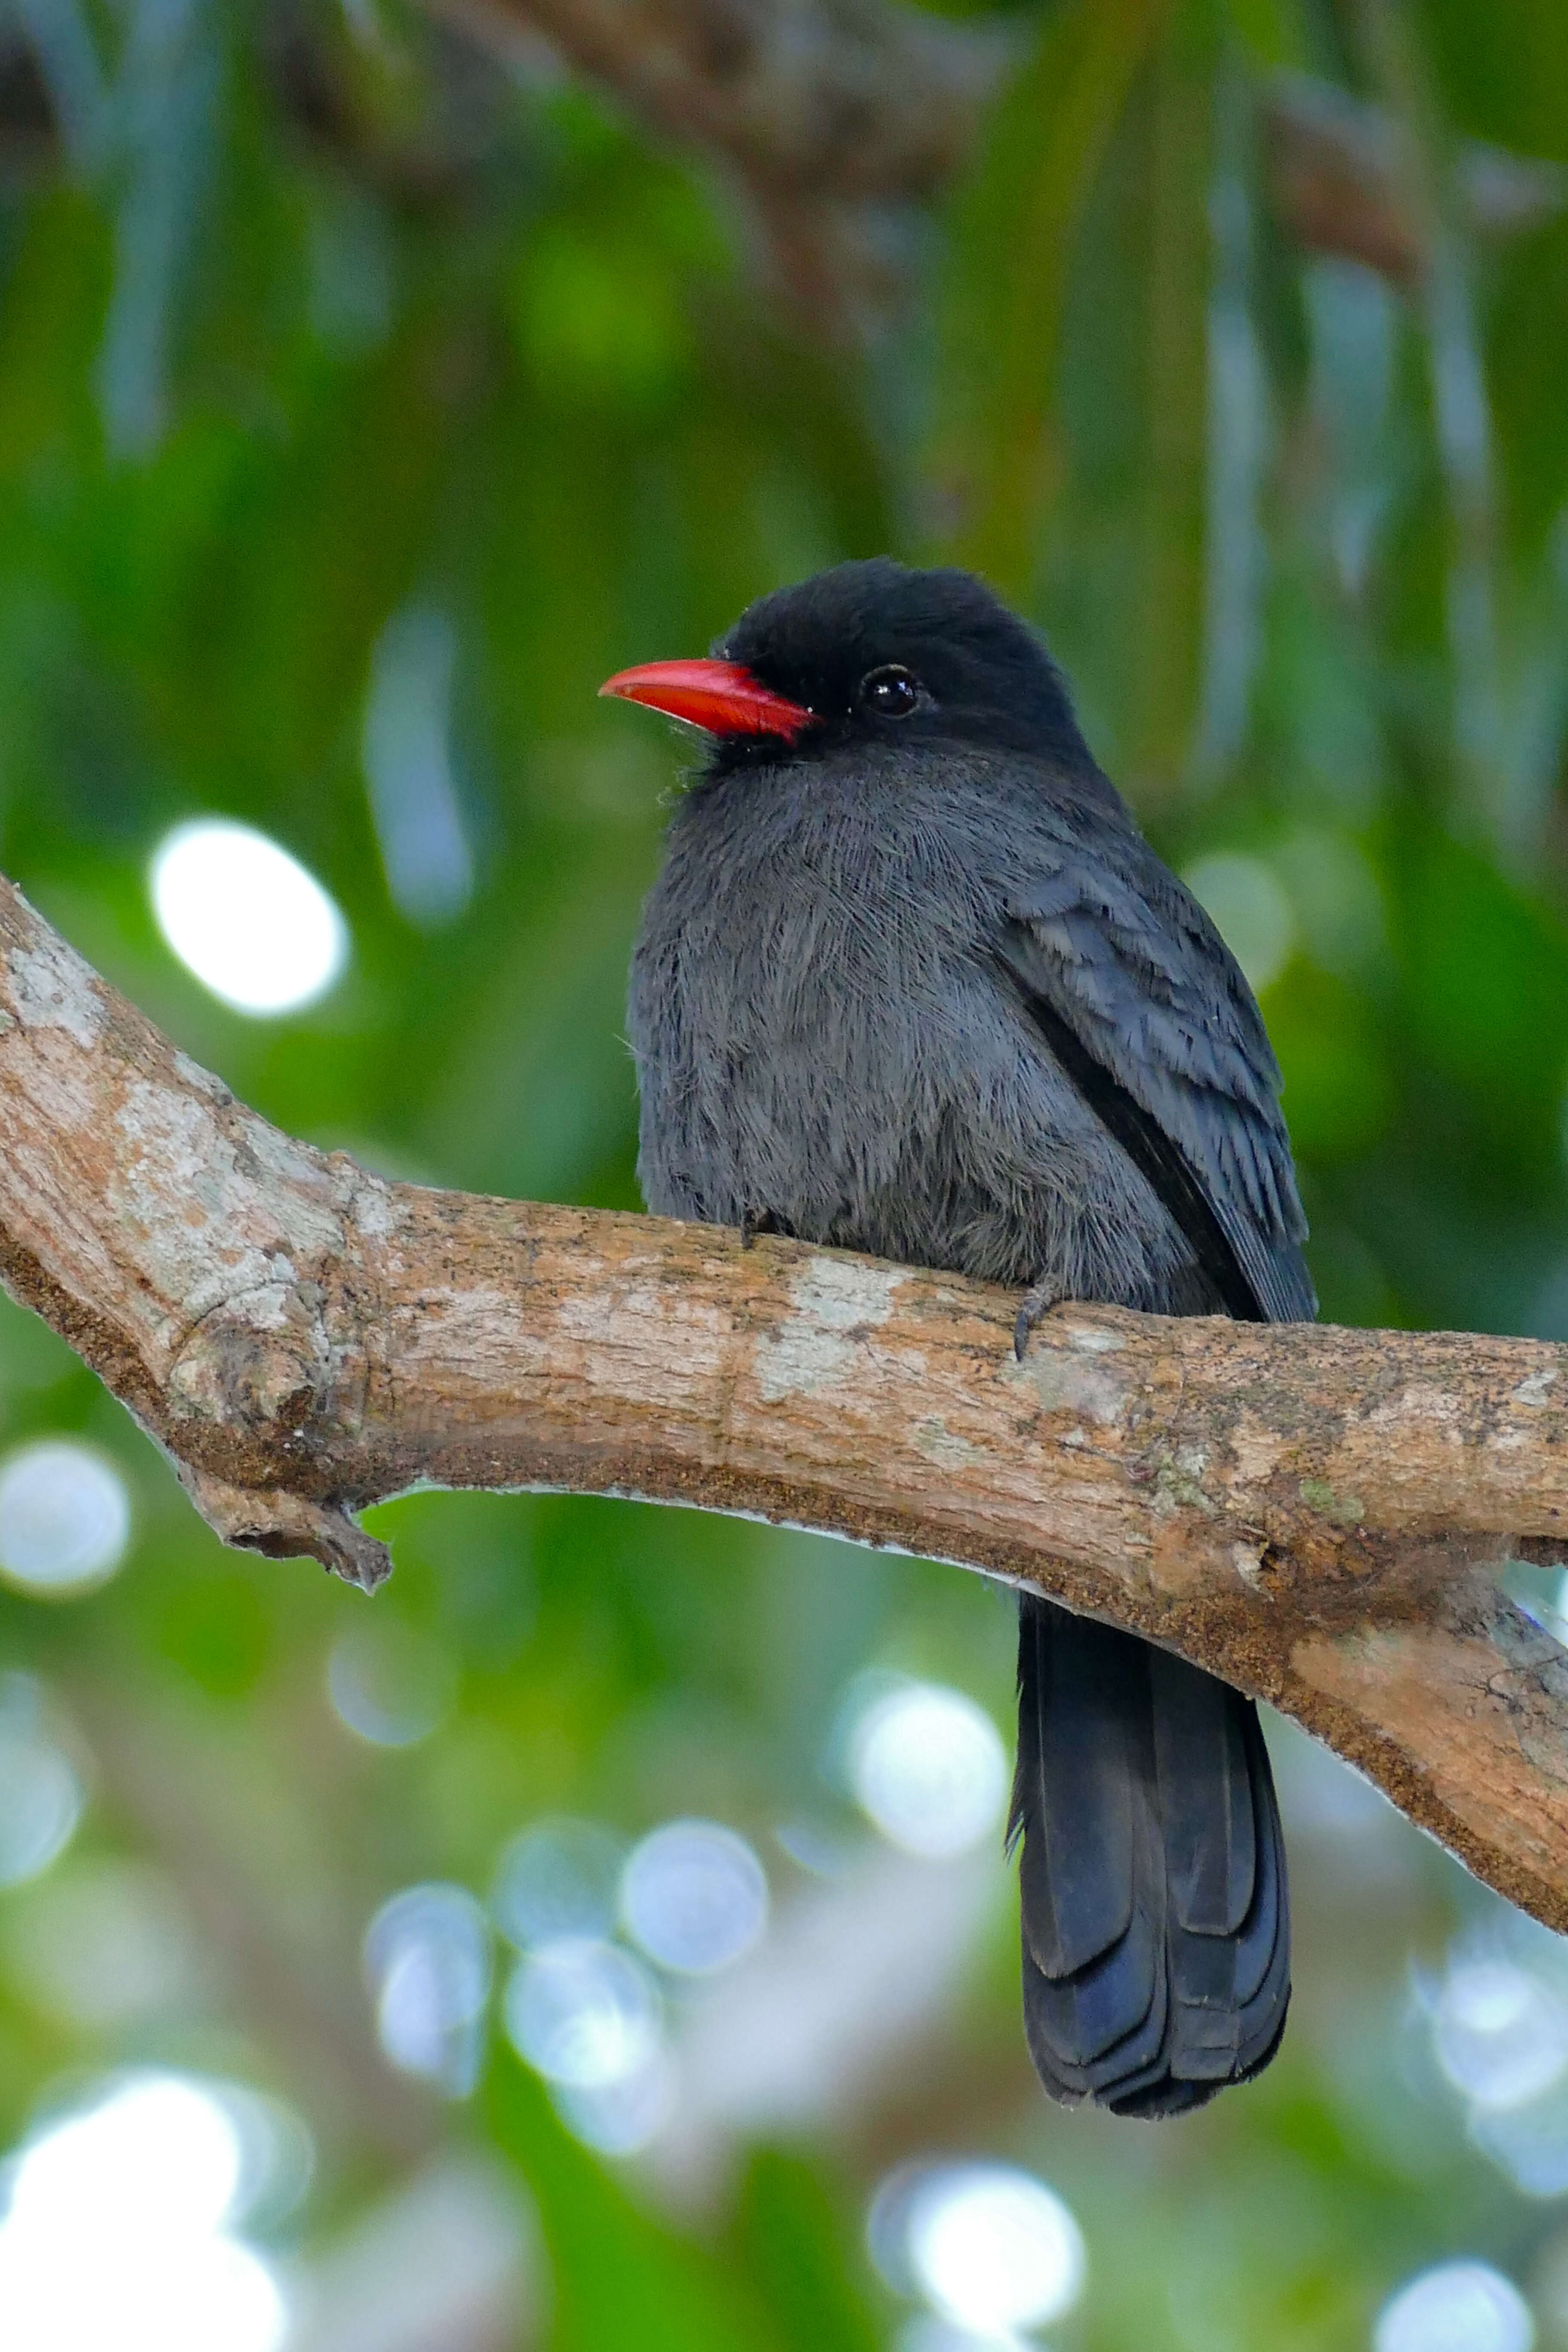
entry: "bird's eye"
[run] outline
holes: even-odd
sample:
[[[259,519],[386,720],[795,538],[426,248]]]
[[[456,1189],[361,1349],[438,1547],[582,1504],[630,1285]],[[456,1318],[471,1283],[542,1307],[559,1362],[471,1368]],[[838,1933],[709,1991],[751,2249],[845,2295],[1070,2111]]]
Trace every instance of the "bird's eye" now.
[[[899,719],[907,716],[916,709],[921,698],[921,688],[914,675],[901,666],[889,665],[873,670],[861,680],[858,692],[858,700],[862,709],[877,717]]]

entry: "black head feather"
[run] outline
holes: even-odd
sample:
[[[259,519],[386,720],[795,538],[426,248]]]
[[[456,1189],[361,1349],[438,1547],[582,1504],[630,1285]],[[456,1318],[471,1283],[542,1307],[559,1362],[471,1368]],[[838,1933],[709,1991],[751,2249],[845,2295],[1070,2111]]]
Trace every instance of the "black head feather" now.
[[[797,740],[795,756],[822,755],[858,740],[931,740],[1019,751],[1076,772],[1098,772],[1075,719],[1067,687],[1040,638],[973,575],[956,569],[911,569],[886,558],[845,563],[756,601],[713,647],[716,656],[742,665],[768,688],[811,709],[818,723]],[[716,746],[718,765],[778,754],[777,745],[728,738]],[[910,682],[916,691],[887,688],[889,673]]]

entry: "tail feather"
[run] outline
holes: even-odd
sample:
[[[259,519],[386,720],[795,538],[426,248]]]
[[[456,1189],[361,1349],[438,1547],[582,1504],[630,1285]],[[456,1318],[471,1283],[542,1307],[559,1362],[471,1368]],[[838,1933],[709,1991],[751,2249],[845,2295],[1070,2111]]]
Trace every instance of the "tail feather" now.
[[[1026,1946],[1026,1955],[1033,1973],[1033,1999],[1046,2030],[1053,2064],[1064,2074],[1080,2073],[1087,2090],[1103,2069],[1103,2062],[1120,2053],[1132,2036],[1146,2036],[1153,2020],[1155,2047],[1163,2036],[1165,2002],[1164,1958],[1146,1918],[1137,1918],[1106,1960],[1068,1979],[1057,1979],[1038,1969]]]
[[[1289,1994],[1289,1899],[1284,1839],[1261,1731],[1253,1716],[1252,1737],[1268,1795],[1267,1814],[1268,1835],[1259,1847],[1260,1883],[1254,1917],[1237,1949],[1237,1996],[1241,2002],[1240,2075],[1245,2080],[1258,2072],[1273,2055],[1283,2030]]]
[[[1258,1843],[1243,1711],[1234,1707],[1215,1708],[1213,1681],[1167,1654],[1144,1645],[1153,1708],[1154,1742],[1169,1886],[1175,1916],[1183,1928],[1200,1936],[1230,1937],[1241,1927],[1252,1902]]]
[[[1022,1604],[1019,1660],[1019,1749],[1009,1834],[1020,1838],[1026,2033],[1046,2090],[1069,2105],[1090,2099],[1123,2115],[1181,2113],[1262,2068],[1278,2046],[1289,1998],[1289,1927],[1282,1838],[1266,1748],[1253,1704],[1220,1682],[1132,1637],[1030,1598]]]
[[[1027,1683],[1033,1703],[1020,1703],[1018,1748],[1009,1838],[1027,1829],[1019,1863],[1026,1938],[1037,1967],[1051,1978],[1069,1977],[1121,1941],[1131,1921],[1135,1882],[1133,1790],[1139,1760],[1128,1743],[1139,1728],[1119,1707],[1116,1658],[1093,1647],[1078,1658],[1050,1641],[1047,1608],[1026,1602],[1020,1622],[1020,1693]],[[1075,1812],[1047,1801],[1047,1793],[1069,1782],[1077,1783],[1080,1801]]]

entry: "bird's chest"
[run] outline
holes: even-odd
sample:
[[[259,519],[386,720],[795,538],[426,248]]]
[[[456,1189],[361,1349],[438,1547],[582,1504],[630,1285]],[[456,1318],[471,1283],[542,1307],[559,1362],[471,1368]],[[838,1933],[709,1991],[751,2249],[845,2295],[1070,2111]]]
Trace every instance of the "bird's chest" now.
[[[985,940],[983,901],[958,867],[939,826],[912,812],[858,809],[675,841],[665,874],[649,899],[633,973],[629,1024],[642,1093],[642,1179],[650,1207],[727,1223],[767,1213],[809,1238],[878,1232],[875,1202],[942,1181],[933,1164],[939,1139],[974,1127],[960,1107],[983,1080],[982,1065],[1018,1051]]]
[[[665,871],[649,899],[633,970],[628,1026],[641,1088],[639,1175],[651,1210],[722,1223],[770,1219],[799,1237],[1014,1284],[1050,1278],[1064,1295],[1170,1307],[1170,1269],[1183,1244],[1153,1194],[1110,1139],[1042,1040],[995,951],[1009,847],[905,799],[868,824],[863,807],[791,825],[765,808],[752,825],[677,827]]]
[[[901,1095],[918,1079],[937,1036],[949,1025],[975,944],[933,909],[911,845],[866,841],[858,826],[814,828],[792,855],[759,854],[731,861],[711,901],[678,909],[667,938],[669,978],[678,996],[681,1038],[693,1072],[750,1101],[782,1091],[795,1113],[805,1097],[827,1097],[835,1084],[854,1083],[866,1096]]]

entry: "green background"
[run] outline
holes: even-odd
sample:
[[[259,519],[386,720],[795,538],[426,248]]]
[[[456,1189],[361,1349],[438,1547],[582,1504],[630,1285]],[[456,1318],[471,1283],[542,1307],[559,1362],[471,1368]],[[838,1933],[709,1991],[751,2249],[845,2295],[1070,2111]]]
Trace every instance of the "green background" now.
[[[1005,13],[1016,63],[968,174],[903,248],[907,297],[863,350],[816,347],[757,286],[730,189],[642,137],[605,98],[542,67],[506,72],[421,15],[177,0],[47,0],[8,36],[54,120],[0,171],[0,861],[84,954],[268,1118],[397,1176],[519,1195],[635,1209],[635,1087],[621,1033],[625,964],[679,758],[658,724],[594,698],[616,667],[701,649],[754,594],[849,554],[973,561],[1047,631],[1099,756],[1267,982],[1327,1318],[1568,1336],[1568,214],[1549,199],[1509,235],[1478,229],[1463,194],[1474,142],[1568,165],[1568,19],[1559,0],[1079,0]],[[832,2109],[727,2140],[700,2195],[584,2149],[499,2033],[479,2089],[450,2101],[384,2066],[359,1968],[365,1921],[398,1888],[435,1879],[485,1892],[505,1840],[540,1816],[582,1814],[629,1839],[672,1814],[713,1815],[753,1840],[782,1915],[814,1886],[774,1834],[804,1820],[854,1855],[870,1843],[832,1770],[832,1729],[850,1678],[868,1666],[933,1676],[973,1694],[1006,1728],[1012,1663],[1009,1607],[972,1577],[788,1533],[595,1500],[419,1495],[369,1515],[398,1560],[373,1618],[408,1630],[448,1693],[437,1728],[399,1752],[357,1741],[328,1704],[326,1658],[368,1606],[311,1569],[222,1552],[155,1453],[58,1344],[11,1307],[0,1316],[0,1438],[79,1432],[115,1458],[134,1496],[135,1549],[115,1581],[68,1604],[0,1591],[0,1664],[39,1678],[92,1791],[79,1836],[46,1877],[0,1896],[0,2141],[15,2142],[46,2095],[129,2060],[217,2071],[291,2102],[316,2137],[315,2180],[271,2242],[307,2267],[443,2147],[488,2150],[537,2227],[521,2344],[828,2352],[892,2342],[911,2314],[868,2264],[862,2221],[883,2175],[929,2150],[1017,2161],[1068,2200],[1089,2242],[1088,2289],[1051,2337],[1066,2352],[1317,2352],[1363,2345],[1386,2294],[1424,2264],[1473,2253],[1522,2284],[1545,2342],[1568,2341],[1568,2214],[1442,2073],[1429,2014],[1454,1938],[1511,1953],[1554,1989],[1562,1960],[1332,1763],[1280,1732],[1298,1918],[1297,2007],[1282,2055],[1258,2085],[1157,2131],[1046,2108],[1021,2049],[1012,1904],[1000,1856],[960,1980],[905,2044]],[[147,860],[173,823],[208,812],[261,826],[322,879],[352,926],[349,974],[310,1012],[258,1023],[224,1010],[169,954],[150,912]],[[389,888],[362,757],[369,682],[415,614],[452,648],[447,748],[476,887],[442,921],[410,919]],[[1429,241],[1426,279],[1402,286],[1294,240],[1278,202],[1273,94],[1308,78],[1382,110],[1396,184]],[[60,1892],[126,1870],[195,1955],[188,1999],[107,2024],[69,2013],[35,1958]],[[286,99],[288,43],[321,62],[343,107],[324,129]],[[1558,2087],[1519,2126],[1568,2145],[1568,2091]]]

